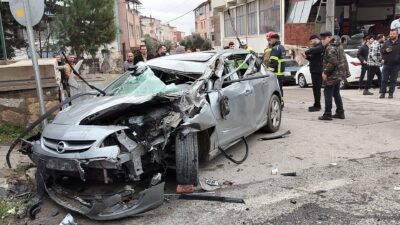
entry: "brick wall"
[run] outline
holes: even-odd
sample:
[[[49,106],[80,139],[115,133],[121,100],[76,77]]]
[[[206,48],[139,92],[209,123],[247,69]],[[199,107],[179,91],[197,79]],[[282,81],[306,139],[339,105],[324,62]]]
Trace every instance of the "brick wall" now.
[[[289,45],[293,45],[308,46],[309,38],[312,34],[316,33],[315,30],[315,25],[310,23],[306,23],[308,24],[285,24],[285,44]]]

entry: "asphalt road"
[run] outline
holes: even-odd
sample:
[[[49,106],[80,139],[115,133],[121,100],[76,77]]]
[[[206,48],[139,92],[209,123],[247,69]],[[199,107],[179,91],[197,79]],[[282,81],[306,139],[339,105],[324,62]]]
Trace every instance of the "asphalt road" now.
[[[377,89],[374,96],[364,96],[357,90],[342,90],[347,119],[324,122],[316,120],[321,113],[310,113],[306,110],[312,103],[312,92],[310,88],[304,89],[288,86],[285,90],[285,106],[281,131],[289,130],[293,133],[286,138],[269,141],[258,141],[257,139],[267,134],[257,133],[249,137],[250,154],[246,162],[241,165],[234,165],[222,156],[220,156],[208,163],[201,165],[201,178],[215,179],[222,182],[226,180],[233,182],[232,186],[222,188],[216,191],[217,195],[243,198],[247,204],[240,204],[170,199],[160,207],[139,217],[107,222],[94,222],[73,213],[78,224],[163,224],[167,225],[188,224],[358,224],[400,224],[400,191],[394,189],[400,186],[400,139],[400,95],[396,95],[394,99],[378,99]],[[48,200],[43,203],[41,212],[35,221],[28,221],[28,224],[58,224],[67,212]],[[229,153],[239,158],[243,155],[244,147],[241,143],[229,149]],[[279,175],[283,172],[297,172],[297,177],[286,177]],[[61,213],[54,217],[49,216],[57,207]],[[271,170],[278,169],[278,175],[271,175]]]

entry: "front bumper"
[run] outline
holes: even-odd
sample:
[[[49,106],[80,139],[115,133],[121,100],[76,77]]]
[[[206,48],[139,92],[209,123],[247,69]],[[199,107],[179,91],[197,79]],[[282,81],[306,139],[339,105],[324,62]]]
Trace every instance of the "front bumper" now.
[[[113,191],[103,195],[96,194],[90,195],[85,194],[81,195],[79,192],[73,191],[57,183],[45,175],[46,178],[37,180],[44,184],[37,184],[44,187],[50,198],[58,204],[70,210],[84,215],[93,220],[111,220],[118,219],[143,213],[156,207],[162,204],[164,199],[164,182],[158,184],[147,188],[137,194],[135,193],[128,194],[120,189],[113,189]],[[40,144],[35,144],[36,149],[30,155],[31,159],[38,165],[38,168],[44,168],[39,174],[45,174],[49,170],[58,170],[70,172],[74,172],[78,171],[83,181],[85,177],[84,167],[82,168],[81,163],[77,160],[55,158],[47,155],[40,154],[37,149]],[[108,162],[108,168],[115,165],[106,160],[99,159],[98,161],[94,161],[104,166]],[[48,163],[57,160],[58,164]],[[130,198],[129,202],[125,201]]]

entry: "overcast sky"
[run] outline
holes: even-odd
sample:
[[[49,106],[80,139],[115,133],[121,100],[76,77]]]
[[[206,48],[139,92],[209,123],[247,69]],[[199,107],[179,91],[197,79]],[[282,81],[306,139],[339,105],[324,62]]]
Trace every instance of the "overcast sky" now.
[[[142,15],[149,16],[162,20],[163,23],[167,22],[186,13],[191,10],[192,10],[206,0],[141,0],[142,5],[142,9],[140,11]],[[176,20],[171,22],[170,25],[177,27],[179,31],[183,31],[187,35],[194,31],[194,13],[192,12]]]

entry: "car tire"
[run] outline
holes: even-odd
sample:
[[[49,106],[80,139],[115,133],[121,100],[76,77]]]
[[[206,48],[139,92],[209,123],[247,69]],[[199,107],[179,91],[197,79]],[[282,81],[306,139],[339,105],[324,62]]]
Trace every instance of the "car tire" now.
[[[281,99],[276,95],[272,95],[270,100],[267,118],[268,120],[267,125],[262,128],[261,130],[265,132],[271,133],[275,133],[276,132],[280,129],[282,112],[281,101]]]
[[[340,84],[340,89],[345,89],[349,87],[349,83],[348,83],[347,79],[345,79],[341,81]]]
[[[190,133],[185,136],[181,134],[177,135],[175,139],[175,150],[176,172],[176,176],[178,184],[189,184],[198,185],[199,157],[198,159],[199,150],[198,133]]]
[[[302,88],[306,88],[308,86],[307,83],[305,76],[303,74],[299,74],[298,79],[298,83],[301,89]]]

